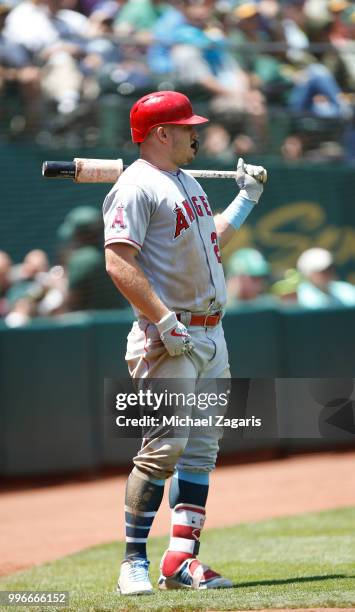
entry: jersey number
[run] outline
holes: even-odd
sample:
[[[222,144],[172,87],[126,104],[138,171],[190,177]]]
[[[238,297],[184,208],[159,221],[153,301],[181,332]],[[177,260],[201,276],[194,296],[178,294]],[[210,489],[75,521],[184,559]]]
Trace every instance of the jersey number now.
[[[217,233],[216,232],[212,232],[211,235],[211,241],[214,246],[214,250],[216,257],[217,261],[221,264],[222,262],[219,248],[218,243]]]

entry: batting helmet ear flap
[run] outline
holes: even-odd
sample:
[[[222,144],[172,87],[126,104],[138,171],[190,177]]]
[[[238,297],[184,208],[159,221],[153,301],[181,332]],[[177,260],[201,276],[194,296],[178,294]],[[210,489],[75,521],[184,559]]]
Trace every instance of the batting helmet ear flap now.
[[[194,125],[208,122],[207,118],[200,116],[194,114],[190,100],[182,93],[171,91],[160,91],[151,93],[139,99],[133,106],[130,113],[130,122],[132,141],[136,143],[143,142],[153,127],[166,124]]]

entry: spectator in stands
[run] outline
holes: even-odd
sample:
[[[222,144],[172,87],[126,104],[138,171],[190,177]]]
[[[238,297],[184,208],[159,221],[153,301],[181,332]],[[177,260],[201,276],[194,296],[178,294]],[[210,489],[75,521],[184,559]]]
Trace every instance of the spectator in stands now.
[[[67,9],[61,9],[61,0],[23,0],[14,8],[6,19],[5,34],[9,40],[21,44],[35,59],[42,66],[41,83],[42,90],[48,99],[56,102],[58,111],[62,113],[72,112],[77,106],[84,86],[84,75],[81,69],[80,62],[85,58],[89,24],[88,19],[83,15],[75,11]]]
[[[65,305],[67,293],[67,278],[63,266],[55,265],[49,269],[48,273],[42,277],[42,284],[43,292],[37,303],[37,316],[53,316],[65,312]]]
[[[25,257],[22,264],[13,268],[12,276],[15,278],[15,271],[17,268],[21,287],[28,290],[23,293],[30,297],[32,302],[32,316],[49,316],[59,314],[63,311],[63,307],[67,292],[67,282],[64,270],[62,266],[55,266],[50,268],[48,258],[45,252],[38,249],[29,252]],[[19,286],[15,284],[16,289]]]
[[[249,135],[242,133],[238,133],[235,137],[232,142],[232,148],[235,156],[242,157],[249,156],[255,153],[257,149],[257,145],[255,141]]]
[[[330,306],[355,306],[355,286],[349,283],[336,280],[336,275],[333,255],[328,250],[321,248],[311,248],[302,253],[297,262],[297,268],[304,280],[299,284],[297,292],[299,305],[309,308],[324,308]]]
[[[259,300],[268,296],[268,281],[270,273],[270,267],[268,263],[261,253],[255,249],[249,248],[243,248],[235,252],[228,261],[226,269],[227,287],[227,292],[228,296],[227,307],[232,308],[243,302],[247,302],[255,300]]]
[[[299,272],[295,269],[292,268],[285,271],[283,277],[274,283],[271,287],[271,293],[277,298],[283,302],[293,304],[297,304],[298,300],[297,290],[299,285],[301,281],[301,276]]]
[[[10,317],[11,325],[19,325],[36,316],[51,316],[63,312],[63,306],[67,292],[67,283],[63,267],[59,266],[49,267],[48,257],[44,251],[36,249],[27,253],[22,263],[12,266],[10,273],[11,285],[6,295],[9,305],[9,314],[16,313],[16,315]]]
[[[128,0],[128,2],[123,5],[115,20],[115,28],[117,33],[128,35],[140,32],[145,32],[148,36],[147,41],[151,39],[151,31],[160,17],[164,14],[168,7],[168,3],[160,0]]]
[[[336,4],[343,7],[341,11],[334,12],[330,11],[333,16],[333,21],[331,21],[327,30],[327,37],[326,41],[332,44],[333,48],[341,59],[342,63],[342,68],[346,70],[346,78],[350,85],[349,91],[353,93],[355,88],[355,64],[354,60],[355,48],[355,5],[344,1],[337,0]],[[330,2],[331,7],[335,2]]]
[[[24,121],[22,129],[37,129],[40,112],[40,72],[37,66],[34,65],[30,54],[18,41],[9,39],[4,30],[5,22],[13,7],[10,1],[2,0],[0,2],[0,95],[5,96],[15,91],[23,103]]]
[[[64,255],[64,264],[67,272],[68,284],[68,292],[65,307],[66,311],[81,310],[110,309],[123,308],[129,305],[115,288],[105,270],[105,261],[102,243],[102,235],[103,229],[101,212],[94,208],[89,206],[79,206],[68,213],[58,231],[58,236],[67,249]]]
[[[355,83],[355,71],[353,67],[353,61],[349,64],[345,59],[346,55],[343,57],[342,53],[346,45],[336,45],[331,42],[331,30],[332,22],[328,19],[325,23],[318,25],[310,30],[310,41],[320,47],[312,52],[318,63],[324,65],[334,77],[342,92],[340,96],[346,100],[348,92],[353,91]],[[355,46],[352,51],[352,61],[354,58]]]
[[[355,6],[350,0],[230,0],[215,3],[210,0],[76,0],[0,0],[0,93],[19,90],[24,101],[26,119],[13,121],[13,131],[20,131],[22,123],[27,127],[38,127],[38,118],[42,119],[42,143],[56,129],[62,133],[69,125],[73,136],[74,120],[78,139],[84,138],[89,130],[79,131],[77,118],[85,127],[100,119],[92,102],[103,93],[119,94],[117,104],[136,89],[158,89],[166,80],[209,105],[212,117],[231,138],[226,154],[221,149],[226,136],[216,129],[207,132],[206,149],[219,150],[218,156],[226,162],[234,148],[240,155],[261,152],[267,143],[267,103],[291,109],[294,122],[310,113],[320,118],[347,120],[346,155],[351,160],[355,157],[354,130],[350,125],[355,83]],[[316,148],[311,157],[315,159],[338,159],[343,153],[333,145],[341,140],[328,135],[317,138],[329,142],[323,150],[318,150],[318,142],[309,147],[303,142],[303,152]],[[287,159],[300,155],[297,139],[291,138],[282,149]],[[309,43],[331,43],[327,49],[309,50]],[[269,43],[279,45],[271,50],[262,46]],[[292,130],[299,131],[299,125],[291,125]]]
[[[232,163],[235,158],[231,145],[231,140],[230,135],[226,129],[221,125],[212,123],[206,127],[203,131],[201,148],[201,152],[205,155],[213,158],[221,162]]]
[[[20,295],[25,296],[27,292],[33,296],[36,295],[40,296],[43,290],[43,282],[46,277],[49,267],[48,259],[46,253],[38,248],[27,253],[21,263],[13,265],[11,269],[11,288],[10,290],[12,302],[13,300],[12,292],[14,296]]]
[[[327,19],[328,15],[328,10],[329,0],[307,0],[307,1],[304,7],[304,11],[306,15],[309,20],[315,23],[322,23]]]
[[[76,9],[87,17],[91,16],[94,12],[98,10],[102,10],[107,13],[108,11],[114,19],[120,10],[121,6],[125,4],[126,0],[78,0],[78,5]],[[69,2],[72,0],[68,0]]]
[[[292,134],[286,138],[281,147],[281,153],[284,160],[291,162],[295,162],[308,160],[314,162],[333,161],[340,161],[344,159],[345,152],[341,144],[333,140],[322,141],[318,138],[316,142],[312,142],[312,140],[306,132],[302,133]]]
[[[276,20],[274,15],[268,20],[262,10],[262,5],[255,2],[243,3],[235,9],[234,16],[237,20],[238,30],[230,32],[234,43],[251,43],[278,42],[287,45],[286,51],[270,54],[246,49],[244,53],[238,52],[244,67],[254,72],[259,81],[259,86],[270,101],[287,103],[293,111],[298,113],[309,112],[321,117],[349,117],[351,113],[350,106],[342,96],[342,82],[338,82],[334,71],[334,61],[330,61],[329,67],[320,61],[321,58],[310,53],[308,48],[311,41],[309,34],[310,31],[304,9],[305,0],[284,0],[280,5],[280,12]],[[312,31],[314,35],[325,26],[319,24]]]
[[[19,264],[13,265],[10,272],[11,285],[6,294],[6,298],[9,306],[9,311],[5,321],[9,326],[16,326],[24,324],[33,317],[37,316],[38,312],[38,305],[46,294],[49,288],[48,278],[49,272],[49,264],[47,256],[43,250],[36,249],[27,253],[23,261]]]
[[[5,22],[7,17],[13,8],[10,2],[6,2],[2,0],[0,3],[0,62],[2,66],[19,69],[23,67],[31,64],[30,55],[22,45],[17,42],[9,40],[4,31]]]
[[[149,65],[153,72],[167,75],[174,78],[184,87],[197,88],[211,99],[211,110],[217,117],[237,120],[242,116],[250,117],[250,129],[257,134],[259,142],[263,140],[266,124],[266,111],[264,98],[259,89],[254,86],[249,74],[243,70],[228,49],[228,43],[224,35],[222,26],[213,20],[214,3],[207,0],[200,2],[193,0],[178,0],[160,18],[153,29],[155,42],[148,51]]]
[[[12,284],[20,283],[35,282],[40,283],[42,278],[46,275],[49,269],[49,262],[46,253],[40,249],[35,249],[28,252],[21,263],[12,266],[11,274]]]
[[[326,118],[350,118],[352,114],[351,105],[342,95],[342,90],[331,71],[307,50],[310,42],[307,30],[304,8],[305,0],[284,0],[281,10],[283,32],[288,49],[286,56],[293,69],[291,76],[293,83],[293,87],[288,98],[288,104],[291,110],[298,113],[310,112],[319,117]]]
[[[10,304],[10,309],[7,315],[5,316],[4,321],[7,326],[12,328],[17,327],[23,326],[30,322],[35,315],[35,302],[28,296],[16,296]]]
[[[347,0],[329,0],[328,5],[328,9],[331,20],[330,30],[329,34],[331,42],[336,45],[340,44],[340,45],[349,40],[349,30],[348,25],[344,16],[346,17],[348,9],[352,9],[352,3]]]
[[[284,95],[292,85],[288,76],[285,72],[282,53],[269,53],[263,48],[265,44],[284,41],[281,24],[277,17],[279,11],[278,6],[272,6],[272,10],[265,11],[264,3],[250,1],[237,4],[228,17],[228,38],[234,47],[233,54],[244,70],[249,72],[254,83],[265,95],[268,101],[279,103],[284,102]]]
[[[286,137],[281,147],[281,154],[284,160],[292,162],[304,160],[304,150],[303,139],[300,134],[291,134]]]
[[[38,249],[34,249],[27,253],[23,261],[22,268],[22,278],[27,280],[31,280],[29,279],[40,281],[41,277],[47,274],[49,269],[49,263],[47,255],[43,250]]]
[[[255,153],[257,147],[251,137],[243,133],[239,133],[234,137],[222,124],[216,123],[210,123],[207,127],[202,130],[201,152],[205,155],[224,163],[232,163],[236,157],[244,157]]]

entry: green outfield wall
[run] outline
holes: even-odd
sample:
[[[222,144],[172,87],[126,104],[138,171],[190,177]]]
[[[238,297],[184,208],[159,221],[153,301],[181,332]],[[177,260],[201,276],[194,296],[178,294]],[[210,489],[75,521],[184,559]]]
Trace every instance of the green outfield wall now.
[[[266,164],[269,171],[269,181],[260,205],[255,209],[224,254],[225,258],[236,248],[248,245],[256,246],[269,258],[275,273],[294,265],[298,256],[303,250],[312,246],[322,246],[334,252],[336,264],[342,277],[355,283],[355,208],[354,204],[355,182],[354,168],[337,162],[318,164],[287,164],[268,157],[248,161]],[[9,252],[16,261],[20,261],[28,250],[38,247],[46,250],[54,263],[58,246],[56,231],[65,214],[75,206],[89,204],[100,208],[105,195],[109,189],[108,185],[77,185],[70,181],[41,179],[42,160],[60,159],[69,160],[78,157],[112,158],[123,157],[126,163],[133,161],[132,152],[127,153],[113,149],[85,149],[67,150],[47,149],[30,145],[2,144],[0,148],[1,181],[0,232],[0,248]],[[232,200],[236,192],[236,186],[233,180],[213,180],[201,180],[214,210],[221,209]],[[206,160],[199,156],[194,167],[222,167],[218,163]]]
[[[118,378],[128,376],[124,359],[127,334],[133,321],[131,311],[105,313],[80,313],[65,315],[54,320],[35,320],[27,326],[15,329],[0,328],[0,476],[44,474],[89,470],[111,465],[127,464],[138,447],[138,441],[113,439],[107,436],[103,406],[103,382],[105,377]],[[316,311],[305,311],[295,307],[264,308],[255,306],[228,313],[224,320],[224,328],[230,352],[231,371],[234,377],[260,379],[277,377],[290,378],[353,378],[355,369],[355,309]],[[224,449],[237,451],[270,448],[285,445],[285,440],[269,439],[251,440],[242,436],[236,443],[226,442]],[[295,423],[288,417],[280,420],[285,423],[281,436],[287,438],[287,445],[297,446],[292,434]],[[271,418],[266,404],[260,407],[267,420]]]

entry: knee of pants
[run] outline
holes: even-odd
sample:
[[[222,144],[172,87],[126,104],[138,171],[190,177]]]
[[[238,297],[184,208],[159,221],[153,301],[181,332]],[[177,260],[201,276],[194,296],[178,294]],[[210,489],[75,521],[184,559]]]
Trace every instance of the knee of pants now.
[[[321,64],[315,63],[313,63],[308,66],[306,71],[308,75],[313,76],[321,76],[319,77],[325,76],[329,76],[330,73],[327,67]]]
[[[213,439],[203,438],[195,438],[189,440],[184,452],[177,462],[177,467],[183,470],[194,472],[211,472],[215,467],[217,457],[219,448],[219,443],[217,438]]]
[[[145,473],[151,478],[164,479],[168,478],[173,475],[177,463],[180,457],[183,453],[187,443],[187,438],[163,438],[159,439],[154,439],[144,443],[141,449],[133,460],[136,467]]]

